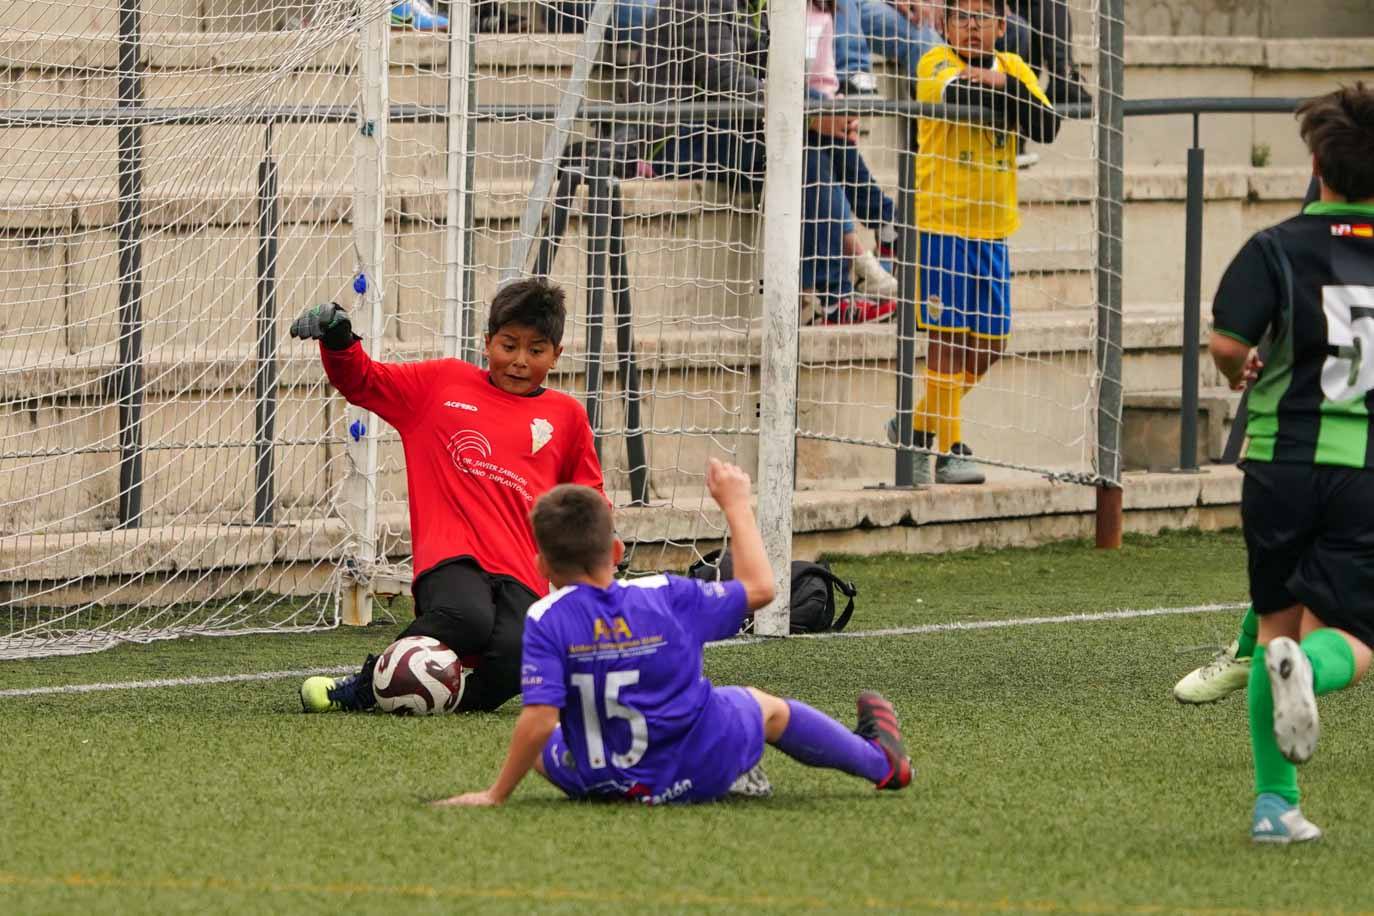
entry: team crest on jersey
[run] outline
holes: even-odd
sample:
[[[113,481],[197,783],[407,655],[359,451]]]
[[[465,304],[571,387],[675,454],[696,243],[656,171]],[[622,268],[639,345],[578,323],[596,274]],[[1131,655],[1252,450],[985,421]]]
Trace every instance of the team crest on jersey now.
[[[926,310],[929,321],[933,322],[938,321],[943,309],[943,304],[941,298],[937,295],[932,294],[928,298],[926,304]]]
[[[1342,223],[1340,224],[1331,224],[1330,228],[1332,237],[1343,237],[1374,238],[1374,225],[1368,224],[1354,224]]]
[[[541,418],[534,418],[530,425],[532,440],[532,447],[531,454],[535,454],[552,440],[554,428],[548,420]]]

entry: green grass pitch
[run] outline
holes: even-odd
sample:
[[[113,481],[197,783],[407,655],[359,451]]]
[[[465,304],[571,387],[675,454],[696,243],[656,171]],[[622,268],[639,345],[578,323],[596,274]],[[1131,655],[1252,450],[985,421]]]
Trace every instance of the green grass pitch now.
[[[294,679],[0,700],[0,913],[629,912],[1197,913],[1348,913],[1374,909],[1369,866],[1374,843],[1367,687],[1323,699],[1324,734],[1317,758],[1303,770],[1304,810],[1328,835],[1313,848],[1252,848],[1248,838],[1251,775],[1243,696],[1206,708],[1179,708],[1168,695],[1174,680],[1232,637],[1239,611],[862,639],[798,640],[713,649],[706,670],[717,683],[745,683],[800,698],[851,722],[855,693],[871,686],[889,695],[900,711],[919,774],[911,791],[881,794],[845,775],[801,767],[771,749],[765,758],[775,797],[682,809],[574,805],[532,777],[502,811],[435,810],[424,801],[488,783],[503,754],[517,706],[486,716],[423,719],[299,714]],[[1243,545],[1237,533],[1130,539],[1121,553],[1100,553],[1083,544],[942,556],[836,560],[836,569],[861,587],[854,629],[1243,602]],[[0,689],[279,670],[355,663],[396,630],[392,625],[314,635],[184,640],[81,657],[0,663]]]

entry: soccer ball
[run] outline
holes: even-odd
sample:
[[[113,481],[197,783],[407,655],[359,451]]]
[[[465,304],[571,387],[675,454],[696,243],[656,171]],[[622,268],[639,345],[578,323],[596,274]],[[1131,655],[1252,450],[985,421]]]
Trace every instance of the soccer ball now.
[[[373,675],[373,690],[379,709],[399,715],[429,715],[452,712],[457,708],[463,694],[464,674],[462,665],[456,654],[436,639],[422,636],[410,636],[397,640],[386,649],[375,664]]]

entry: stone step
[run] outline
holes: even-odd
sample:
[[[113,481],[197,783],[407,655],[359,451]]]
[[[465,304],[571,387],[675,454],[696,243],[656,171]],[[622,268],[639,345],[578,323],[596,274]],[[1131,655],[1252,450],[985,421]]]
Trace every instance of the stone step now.
[[[78,353],[24,351],[25,363],[11,358],[0,372],[0,438],[28,457],[0,460],[0,530],[19,533],[110,524],[118,504],[118,416],[112,380],[119,356],[113,343]],[[145,509],[149,522],[241,522],[253,510],[254,350],[250,329],[212,351],[186,343],[148,349],[144,358]],[[747,468],[757,463],[757,386],[761,337],[756,324],[734,321],[716,329],[637,327],[636,356],[646,393],[643,422],[654,491],[661,494],[695,481],[708,455],[724,449]],[[1010,465],[1083,470],[1092,456],[1091,382],[1094,341],[1091,309],[1030,313],[1019,320],[1008,356],[966,400],[966,436],[982,457]],[[893,460],[882,431],[895,403],[896,333],[892,324],[805,329],[799,335],[799,480],[806,484],[892,482]],[[343,404],[328,388],[312,348],[281,337],[276,431],[277,495],[283,511],[304,511],[326,499],[347,472]],[[1176,305],[1126,315],[1123,340],[1123,383],[1129,392],[1177,386],[1182,322]],[[627,487],[621,402],[616,393],[611,341],[603,352],[605,467],[612,487]],[[584,391],[586,365],[580,330],[574,326],[553,385],[575,393]],[[398,443],[389,434],[382,446],[381,492],[404,500],[404,462]],[[432,344],[383,347],[386,359],[430,358],[438,354]],[[192,335],[219,340],[209,327]],[[1218,382],[1208,369],[1203,384]]]
[[[1135,390],[1126,394],[1124,401],[1122,454],[1125,467],[1132,470],[1170,470],[1179,466],[1181,430],[1182,400],[1179,384],[1160,390]],[[1210,386],[1199,390],[1197,426],[1197,461],[1202,464],[1221,460],[1241,401],[1241,395],[1224,386]]]

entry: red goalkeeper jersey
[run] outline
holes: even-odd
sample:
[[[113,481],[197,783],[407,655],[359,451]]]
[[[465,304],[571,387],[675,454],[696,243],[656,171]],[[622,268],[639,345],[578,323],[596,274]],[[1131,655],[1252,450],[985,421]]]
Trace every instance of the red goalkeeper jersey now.
[[[549,585],[537,572],[534,559],[537,550],[528,516],[535,499],[559,483],[577,483],[604,493],[603,480],[587,415],[581,404],[566,394],[545,388],[525,397],[498,389],[485,370],[455,358],[409,363],[374,362],[357,342],[343,351],[320,350],[330,383],[351,403],[374,412],[400,432],[406,463],[414,572],[417,577],[443,561],[458,557],[471,557],[488,573],[511,576],[542,597]]]

